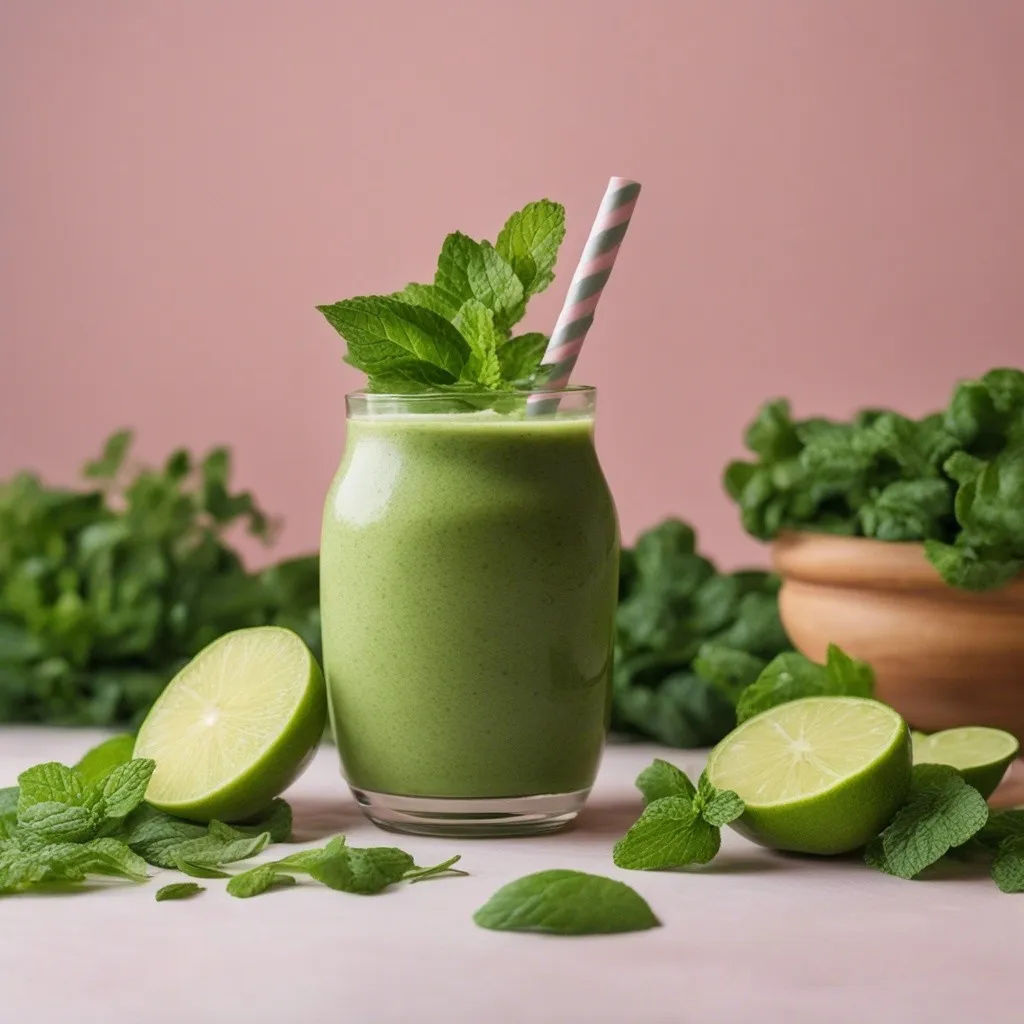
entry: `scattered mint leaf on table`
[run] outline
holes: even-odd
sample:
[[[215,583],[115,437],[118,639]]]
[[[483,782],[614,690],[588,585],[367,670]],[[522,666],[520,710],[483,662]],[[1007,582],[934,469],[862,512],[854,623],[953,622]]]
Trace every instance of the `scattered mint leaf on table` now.
[[[182,861],[198,867],[210,868],[249,859],[260,853],[271,841],[269,831],[250,836],[218,821],[211,821],[204,836],[181,842],[172,849],[175,865]]]
[[[626,884],[608,878],[571,870],[554,869],[529,875],[503,886],[473,915],[476,925],[490,930],[537,932],[558,935],[581,935],[632,932],[658,927],[660,923],[645,900]]]
[[[296,879],[277,865],[272,863],[253,868],[231,878],[227,885],[227,891],[229,895],[239,898],[250,898],[263,893],[275,886],[296,885]]]
[[[910,797],[890,823],[868,846],[865,852],[865,860],[871,866],[905,879],[913,878],[940,859],[951,849],[964,844],[983,829],[988,819],[988,807],[983,797],[952,767],[935,764],[922,764],[913,766]]]
[[[86,753],[74,769],[86,784],[93,784],[109,774],[112,769],[132,760],[135,738],[134,734],[124,734],[112,737]]]
[[[208,830],[203,826],[172,817],[144,803],[126,821],[123,828],[122,837],[132,850],[141,856],[151,865],[166,868],[176,868],[175,850],[183,844],[206,836]]]
[[[155,896],[156,902],[187,899],[206,891],[205,887],[201,886],[196,883],[188,882],[186,883],[175,883],[164,886],[157,891]]]
[[[194,877],[208,879],[219,879],[232,877],[229,873],[221,870],[215,867],[192,863],[179,855],[175,857],[175,867],[184,874]]]
[[[1017,893],[1024,892],[1024,837],[1018,836],[1005,839],[1000,845],[991,868],[991,876],[1003,893]]]
[[[453,868],[461,859],[461,855],[456,855],[438,864],[427,867],[414,867],[405,873],[403,880],[413,883],[443,876],[468,876],[468,872]]]

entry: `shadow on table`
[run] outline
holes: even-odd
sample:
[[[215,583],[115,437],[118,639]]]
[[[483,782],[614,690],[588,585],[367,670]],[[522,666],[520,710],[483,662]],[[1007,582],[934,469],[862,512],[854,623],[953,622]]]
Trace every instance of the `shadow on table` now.
[[[336,799],[313,799],[297,797],[290,800],[293,813],[293,842],[305,842],[319,840],[349,831],[352,826],[365,821],[357,805],[349,799],[340,796]]]

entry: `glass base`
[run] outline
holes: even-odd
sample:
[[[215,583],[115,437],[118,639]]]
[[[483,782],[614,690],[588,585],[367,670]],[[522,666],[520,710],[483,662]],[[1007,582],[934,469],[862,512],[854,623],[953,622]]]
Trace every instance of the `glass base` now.
[[[524,836],[553,832],[565,827],[577,816],[589,793],[588,789],[561,794],[504,798],[435,798],[402,796],[376,792],[350,787],[366,816],[378,826],[388,831],[411,834],[470,838]]]

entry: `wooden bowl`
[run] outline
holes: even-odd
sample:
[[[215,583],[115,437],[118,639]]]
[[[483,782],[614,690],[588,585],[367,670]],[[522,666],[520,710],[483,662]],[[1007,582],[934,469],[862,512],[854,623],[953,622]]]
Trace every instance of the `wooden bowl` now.
[[[929,732],[962,725],[986,725],[1006,729],[1024,740],[1024,575],[999,590],[975,593],[948,587],[925,557],[923,545],[805,533],[782,535],[773,545],[773,562],[784,581],[779,595],[782,623],[797,649],[816,661],[823,662],[829,642],[837,643],[846,653],[871,663],[877,674],[877,695],[901,713],[912,727]]]

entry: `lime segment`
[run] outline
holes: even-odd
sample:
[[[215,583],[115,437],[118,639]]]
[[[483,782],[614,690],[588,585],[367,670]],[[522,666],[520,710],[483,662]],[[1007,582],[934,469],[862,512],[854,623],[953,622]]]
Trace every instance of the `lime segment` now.
[[[326,717],[326,696],[322,673],[308,648],[296,634],[280,627],[258,627],[229,633],[207,646],[173,679],[149,713],[138,734],[134,755],[157,761],[145,798],[157,808],[193,820],[242,820],[259,812],[294,780],[315,749],[323,731]]]
[[[905,799],[909,790],[911,761],[909,731],[900,716],[886,705],[867,699],[839,697],[811,697],[776,706],[743,723],[717,746],[708,760],[708,776],[717,788],[733,790],[745,801],[746,811],[733,827],[755,841],[772,848],[819,854],[837,854],[861,847],[882,829]]]
[[[959,770],[967,782],[978,790],[987,798],[998,786],[1009,766],[1019,753],[1019,742],[1011,734],[995,728],[975,726],[950,729],[930,735],[915,734],[913,738],[913,763],[935,763],[949,765]]]

